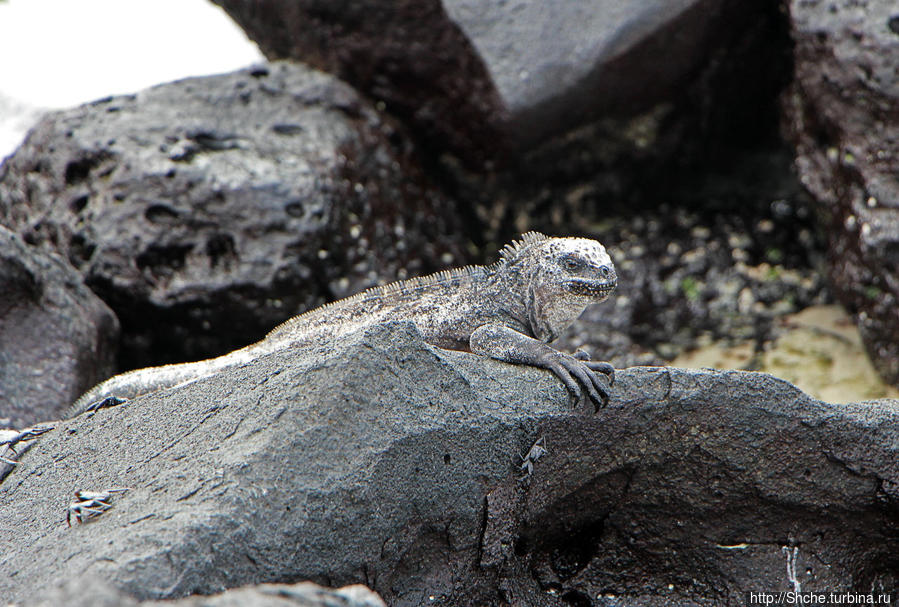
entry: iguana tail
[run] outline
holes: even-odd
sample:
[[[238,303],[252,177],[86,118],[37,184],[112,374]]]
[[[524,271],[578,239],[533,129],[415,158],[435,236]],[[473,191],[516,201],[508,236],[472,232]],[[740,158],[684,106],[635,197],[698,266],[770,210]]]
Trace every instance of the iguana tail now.
[[[227,368],[236,366],[253,359],[257,355],[253,345],[219,357],[195,362],[182,363],[137,369],[114,376],[96,385],[81,396],[67,411],[64,419],[69,419],[77,416],[89,409],[91,405],[108,397],[113,396],[124,399],[132,399],[147,393],[188,383],[207,377]]]

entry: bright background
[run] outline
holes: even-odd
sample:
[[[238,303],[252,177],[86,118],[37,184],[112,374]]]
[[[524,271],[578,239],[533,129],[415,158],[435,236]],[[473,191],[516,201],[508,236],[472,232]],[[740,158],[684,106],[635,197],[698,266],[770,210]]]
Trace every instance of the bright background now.
[[[264,59],[257,48],[221,9],[205,0],[0,0],[0,158],[12,153],[42,110],[68,107],[111,95],[134,92],[152,85],[192,76],[232,71]]]

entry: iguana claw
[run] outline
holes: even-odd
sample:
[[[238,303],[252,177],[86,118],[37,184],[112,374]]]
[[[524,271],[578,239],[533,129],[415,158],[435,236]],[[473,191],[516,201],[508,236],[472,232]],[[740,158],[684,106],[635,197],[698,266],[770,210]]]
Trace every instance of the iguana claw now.
[[[610,386],[614,384],[615,374],[615,367],[610,363],[602,361],[593,361],[588,353],[580,348],[574,355],[575,358],[581,361],[592,370],[602,373],[607,376]]]
[[[611,378],[605,375],[597,375],[605,369],[612,366],[607,363],[591,363],[561,352],[554,351],[547,354],[546,367],[557,375],[565,384],[569,391],[582,401],[585,397],[584,388],[593,402],[596,411],[605,406],[608,402],[610,395]],[[600,370],[594,369],[592,365],[603,365]]]

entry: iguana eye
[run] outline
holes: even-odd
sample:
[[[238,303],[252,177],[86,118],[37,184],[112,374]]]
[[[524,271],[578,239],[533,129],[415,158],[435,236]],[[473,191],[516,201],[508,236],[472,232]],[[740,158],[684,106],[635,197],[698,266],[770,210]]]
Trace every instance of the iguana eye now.
[[[569,271],[575,271],[582,268],[584,264],[583,260],[579,259],[579,258],[572,255],[568,255],[563,257],[561,261],[564,268]]]

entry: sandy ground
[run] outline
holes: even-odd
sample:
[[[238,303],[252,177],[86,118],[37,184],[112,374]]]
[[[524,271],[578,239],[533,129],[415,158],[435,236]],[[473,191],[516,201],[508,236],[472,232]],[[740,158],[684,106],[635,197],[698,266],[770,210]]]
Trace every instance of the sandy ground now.
[[[671,365],[692,368],[742,369],[764,371],[787,380],[811,395],[831,403],[851,402],[882,398],[899,398],[899,390],[887,385],[879,378],[864,349],[858,330],[846,312],[839,305],[811,306],[798,313],[784,318],[779,337],[758,351],[755,343],[750,341],[729,345],[718,342],[681,355],[672,361]]]

